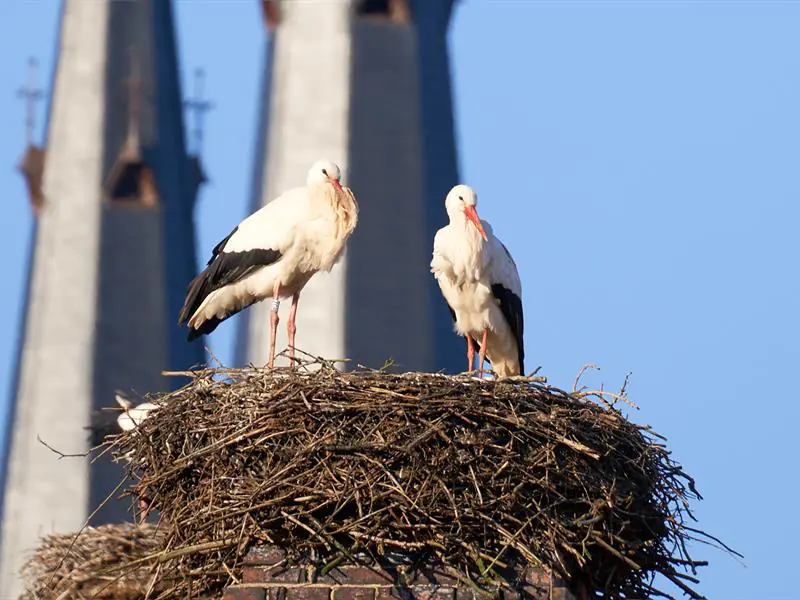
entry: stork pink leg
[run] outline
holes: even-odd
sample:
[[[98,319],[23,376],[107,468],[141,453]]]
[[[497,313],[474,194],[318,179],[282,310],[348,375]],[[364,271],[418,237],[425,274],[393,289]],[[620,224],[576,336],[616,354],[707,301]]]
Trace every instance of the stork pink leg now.
[[[140,498],[138,501],[138,506],[140,511],[139,520],[139,524],[144,524],[150,512],[150,506],[147,500]]]
[[[467,372],[471,372],[474,368],[474,364],[475,352],[474,344],[471,336],[467,334],[466,338],[467,344],[467,349],[468,367]]]
[[[488,329],[485,329],[482,335],[482,339],[479,354],[479,377],[483,377],[484,373],[484,365],[486,354],[487,345]]]
[[[287,331],[290,351],[291,367],[294,368],[295,356],[296,315],[299,298],[299,292],[293,295],[291,307],[288,318],[287,327]]]
[[[270,314],[270,343],[268,367],[270,369],[274,368],[275,349],[277,333],[277,329],[279,321],[278,311],[280,303],[279,297],[280,289],[280,284],[276,282],[274,286],[273,295],[273,302]]]

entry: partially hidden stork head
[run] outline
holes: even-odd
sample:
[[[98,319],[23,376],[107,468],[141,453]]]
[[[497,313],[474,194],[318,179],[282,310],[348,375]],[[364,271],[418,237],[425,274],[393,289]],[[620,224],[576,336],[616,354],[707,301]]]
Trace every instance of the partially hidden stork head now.
[[[120,392],[115,392],[115,399],[118,404],[121,408],[125,410],[130,409],[134,404],[129,400]]]
[[[341,190],[341,184],[340,180],[341,174],[339,166],[335,163],[326,159],[322,159],[315,162],[309,170],[307,180],[307,186],[312,187],[317,185],[329,183]]]
[[[159,405],[150,402],[146,402],[131,408],[127,408],[123,413],[118,416],[117,421],[119,426],[123,431],[127,431],[133,429],[139,425],[148,415],[152,411],[159,408]]]
[[[450,218],[451,222],[462,222],[465,218],[473,224],[483,239],[487,240],[488,238],[477,212],[477,194],[474,189],[467,185],[460,184],[453,187],[448,194],[445,201],[446,210]]]

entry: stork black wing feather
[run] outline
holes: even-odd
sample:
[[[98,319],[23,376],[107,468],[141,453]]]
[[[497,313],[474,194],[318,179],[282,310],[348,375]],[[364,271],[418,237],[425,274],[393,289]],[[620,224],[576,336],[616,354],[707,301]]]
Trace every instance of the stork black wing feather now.
[[[282,252],[273,249],[261,248],[236,252],[227,252],[223,250],[227,242],[237,232],[238,226],[225,238],[216,245],[212,251],[212,256],[205,269],[190,282],[184,304],[179,314],[178,320],[179,324],[184,324],[199,307],[208,295],[214,291],[242,280],[261,268],[276,263],[282,256]],[[208,333],[215,328],[220,320],[209,319],[207,326],[197,331],[189,331],[189,341],[203,333]],[[224,318],[231,316],[236,312],[232,312]]]
[[[238,230],[239,226],[237,225],[230,233],[217,244],[215,246],[212,250],[212,254],[211,258],[207,261],[207,266],[211,264],[214,260],[222,251],[225,245]]]
[[[499,284],[493,284],[491,288],[493,295],[499,302],[499,307],[511,330],[517,342],[518,356],[520,374],[524,374],[524,345],[523,341],[524,323],[523,310],[521,298],[508,289]]]

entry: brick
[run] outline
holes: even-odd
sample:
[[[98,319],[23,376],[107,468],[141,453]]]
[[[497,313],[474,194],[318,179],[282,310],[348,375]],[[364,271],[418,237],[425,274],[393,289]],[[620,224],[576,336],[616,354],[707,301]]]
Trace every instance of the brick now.
[[[416,585],[412,587],[413,595],[416,600],[455,600],[456,594],[456,589],[452,587],[438,587],[437,585]]]
[[[266,593],[264,589],[256,588],[244,588],[230,587],[225,590],[223,597],[223,600],[266,600]]]
[[[313,573],[314,581],[322,583],[333,583],[343,585],[354,585],[361,584],[384,585],[391,584],[395,582],[393,577],[385,571],[377,567],[373,568],[366,566],[344,565],[338,568],[333,569],[323,576],[317,571]]]
[[[287,600],[287,596],[288,592],[287,588],[283,587],[271,587],[267,589],[267,600]]]
[[[525,594],[527,594],[530,600],[574,600],[574,597],[567,588],[553,585],[552,589],[549,585],[525,585],[522,589]]]
[[[270,546],[256,546],[251,549],[243,559],[243,564],[248,565],[275,565],[281,562],[285,559],[285,553],[280,549]]]
[[[375,588],[371,586],[339,586],[332,588],[332,600],[374,600],[375,592]]]
[[[438,566],[430,570],[426,570],[416,573],[414,579],[415,583],[432,583],[441,586],[456,586],[459,584],[459,580],[452,574],[444,570],[439,566]]]
[[[330,594],[330,588],[326,586],[316,587],[307,587],[302,586],[298,587],[287,589],[288,600],[329,600]]]
[[[287,568],[277,567],[251,566],[243,566],[242,571],[242,582],[250,584],[255,583],[262,583],[266,584],[279,583],[301,583],[305,582],[305,569],[298,567],[291,567]]]
[[[406,588],[399,588],[395,586],[382,586],[377,588],[375,596],[375,600],[411,600],[411,592]]]

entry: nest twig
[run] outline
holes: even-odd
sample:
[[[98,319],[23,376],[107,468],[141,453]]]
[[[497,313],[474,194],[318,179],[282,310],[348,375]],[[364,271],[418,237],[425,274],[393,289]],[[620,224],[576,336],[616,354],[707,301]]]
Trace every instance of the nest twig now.
[[[163,537],[153,525],[135,526],[131,524],[123,524],[87,528],[81,534],[79,543],[75,543],[74,534],[55,534],[47,535],[23,569],[23,577],[30,584],[22,600],[53,600],[67,598],[71,600],[138,600],[143,597],[142,588],[150,578],[151,568],[148,562],[135,562],[140,558],[159,551],[164,543]],[[156,589],[162,588],[163,580]]]
[[[187,589],[218,591],[239,568],[244,555],[253,544],[267,543],[287,550],[290,560],[334,564],[360,551],[379,556],[391,549],[422,560],[440,560],[477,584],[497,583],[502,570],[519,563],[544,567],[573,585],[610,600],[670,596],[652,583],[656,573],[666,577],[693,599],[702,597],[692,589],[696,567],[705,564],[688,556],[687,541],[705,535],[685,526],[691,499],[699,497],[692,481],[670,457],[658,435],[625,419],[613,405],[591,401],[586,392],[570,394],[544,384],[528,381],[494,382],[465,377],[415,373],[398,375],[369,371],[341,373],[325,362],[316,370],[207,369],[194,372],[192,382],[174,392],[157,396],[165,405],[136,428],[107,441],[115,455],[128,461],[133,493],[161,512],[164,535],[160,555],[172,556],[172,569],[184,577],[152,596],[163,600],[186,597]]]

